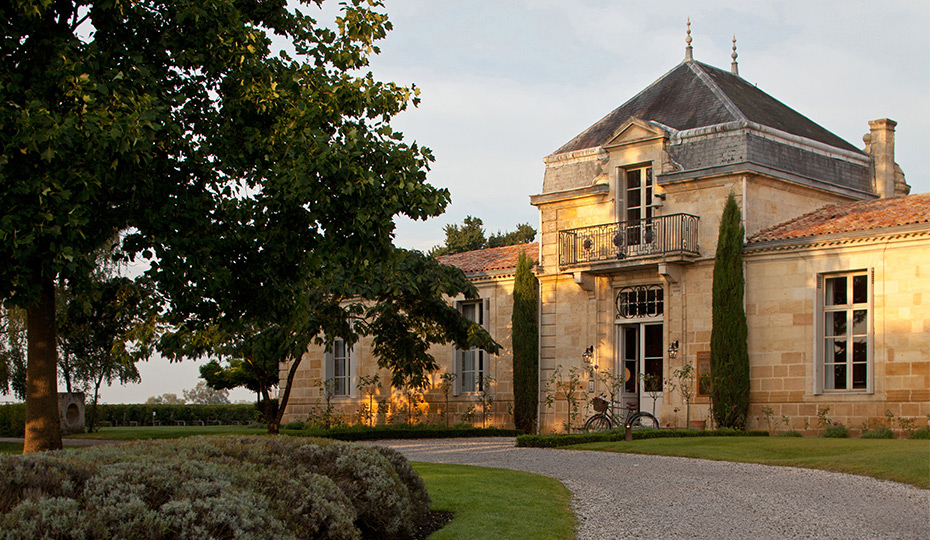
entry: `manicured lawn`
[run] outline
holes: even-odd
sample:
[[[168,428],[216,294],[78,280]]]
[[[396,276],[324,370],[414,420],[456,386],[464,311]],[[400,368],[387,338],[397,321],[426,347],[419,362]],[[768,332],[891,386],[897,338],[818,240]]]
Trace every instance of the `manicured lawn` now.
[[[255,427],[232,425],[224,425],[222,426],[150,426],[128,427],[102,427],[97,432],[69,435],[65,438],[107,439],[118,440],[163,439],[183,438],[191,436],[202,435],[257,435],[266,433],[265,426]]]
[[[23,443],[19,442],[0,442],[0,453],[21,454],[23,450]]]
[[[910,484],[930,490],[930,440],[894,440],[761,437],[696,437],[593,443],[572,446],[567,448],[578,449],[675,456],[818,469],[867,476]]]
[[[570,506],[570,492],[555,479],[517,471],[469,466],[419,463],[413,465],[426,484],[435,510],[455,513],[453,521],[431,536],[430,540],[477,538],[489,540],[500,539],[574,539],[574,519]]]

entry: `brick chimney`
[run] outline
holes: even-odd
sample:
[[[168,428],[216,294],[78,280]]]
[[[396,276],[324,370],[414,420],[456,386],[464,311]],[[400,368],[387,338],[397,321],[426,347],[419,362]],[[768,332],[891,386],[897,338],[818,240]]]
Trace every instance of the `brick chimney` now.
[[[868,144],[867,148],[873,159],[873,190],[882,198],[890,198],[895,197],[895,178],[896,174],[894,156],[894,138],[896,122],[888,118],[869,121],[870,131]]]

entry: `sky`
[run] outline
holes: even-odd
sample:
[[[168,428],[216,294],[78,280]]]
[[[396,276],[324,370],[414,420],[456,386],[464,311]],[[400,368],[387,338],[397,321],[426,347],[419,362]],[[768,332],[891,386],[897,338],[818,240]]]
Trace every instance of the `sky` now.
[[[870,120],[887,117],[897,121],[896,156],[914,193],[930,192],[930,2],[923,0],[732,1],[506,0],[385,0],[385,9],[394,25],[370,67],[376,79],[420,87],[422,104],[401,114],[392,124],[410,141],[431,148],[436,158],[428,177],[430,184],[450,189],[452,202],[444,215],[422,223],[399,218],[395,244],[424,251],[444,241],[443,225],[461,222],[468,214],[482,219],[488,234],[527,222],[538,228],[538,216],[528,197],[541,191],[544,167],[542,159],[679,64],[684,58],[686,18],[690,17],[695,60],[729,70],[732,39],[736,35],[740,76],[859,148]],[[153,395],[181,392],[197,384],[198,363],[171,364],[155,358],[140,365],[144,383],[102,390],[104,403],[140,402]],[[329,0],[321,11],[311,8],[321,22],[331,20],[339,3]],[[232,399],[253,399],[251,393],[235,391]]]

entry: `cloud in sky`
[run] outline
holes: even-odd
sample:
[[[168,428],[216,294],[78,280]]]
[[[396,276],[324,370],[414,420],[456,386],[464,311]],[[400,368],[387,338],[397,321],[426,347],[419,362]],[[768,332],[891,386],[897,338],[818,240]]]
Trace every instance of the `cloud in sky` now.
[[[925,41],[930,22],[930,2],[909,0],[863,1],[708,1],[620,2],[604,0],[386,0],[385,8],[394,24],[371,67],[376,79],[421,87],[423,104],[402,114],[393,124],[408,138],[432,149],[437,159],[428,177],[433,185],[450,188],[453,201],[445,215],[425,222],[398,221],[397,244],[425,250],[444,241],[443,225],[461,222],[466,215],[480,216],[489,232],[512,229],[520,222],[539,223],[536,209],[529,205],[529,196],[542,190],[543,158],[662,76],[684,58],[685,19],[690,15],[695,59],[725,69],[729,68],[732,34],[737,34],[740,76],[860,148],[870,120],[887,117],[897,120],[897,158],[915,192],[930,192],[930,50]],[[103,390],[106,402],[142,401],[149,396],[191,388],[196,384],[197,363],[173,365],[156,358],[143,366],[143,384]],[[329,0],[318,20],[330,20],[337,10],[338,2]]]
[[[543,172],[542,158],[655,81],[684,58],[685,18],[691,16],[694,58],[725,69],[729,68],[732,36],[736,33],[741,77],[860,148],[870,120],[887,117],[897,120],[897,158],[915,192],[930,192],[930,51],[923,38],[930,19],[930,3],[891,0],[878,9],[873,2],[845,1],[809,2],[688,2],[674,0],[660,3],[566,0],[510,2],[388,0],[386,9],[395,26],[371,64],[375,77],[404,84],[415,83],[422,91],[422,105],[397,117],[394,124],[411,139],[433,149],[437,159],[428,178],[432,184],[450,189],[453,201],[445,215],[424,223],[399,220],[397,241],[400,245],[424,250],[443,241],[442,225],[460,222],[468,214],[482,218],[488,230],[511,229],[519,222],[537,223],[538,217],[527,197],[540,191]]]

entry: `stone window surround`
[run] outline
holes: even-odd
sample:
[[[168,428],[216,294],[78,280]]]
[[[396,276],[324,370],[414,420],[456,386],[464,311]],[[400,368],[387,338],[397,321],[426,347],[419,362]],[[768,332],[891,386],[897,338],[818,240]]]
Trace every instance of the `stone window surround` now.
[[[864,269],[823,272],[816,275],[814,327],[814,382],[813,395],[858,394],[874,394],[875,383],[874,364],[874,269],[870,268]],[[847,341],[852,340],[852,312],[866,309],[866,356],[866,387],[857,389],[851,388],[852,355],[847,353],[849,360],[847,364],[849,387],[842,389],[827,389],[826,378],[826,324],[827,314],[833,312],[843,312],[849,315],[847,326]],[[856,303],[851,300],[846,304],[834,306],[828,306],[826,301],[827,279],[847,277],[848,294],[852,294],[852,277],[865,275],[868,289],[865,303]]]
[[[354,344],[353,346],[347,346],[345,340],[341,338],[335,338],[326,349],[324,355],[324,380],[334,380],[334,399],[350,399],[356,397],[356,372],[357,364]],[[336,344],[341,342],[345,355],[344,360],[346,364],[344,375],[336,377],[336,364],[337,358],[335,354]],[[336,379],[344,379],[344,384],[341,393],[337,393]]]
[[[489,358],[485,351],[475,348],[465,351],[455,348],[454,353],[454,372],[456,376],[453,387],[453,396],[475,394],[480,391],[483,377],[490,373]],[[488,330],[489,299],[485,298],[476,298],[478,299],[460,300],[455,302],[456,308],[464,314],[465,306],[475,306],[475,319],[469,318]],[[463,386],[465,382],[464,362],[466,353],[475,353],[475,369],[468,371],[474,374],[473,384],[469,384],[467,388]]]

